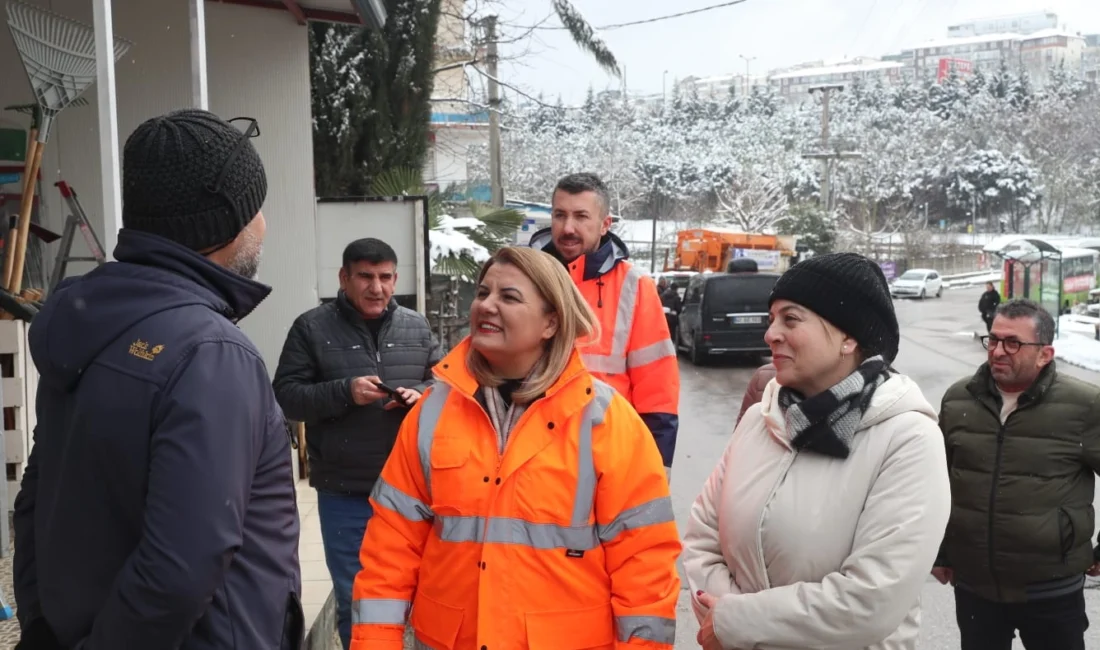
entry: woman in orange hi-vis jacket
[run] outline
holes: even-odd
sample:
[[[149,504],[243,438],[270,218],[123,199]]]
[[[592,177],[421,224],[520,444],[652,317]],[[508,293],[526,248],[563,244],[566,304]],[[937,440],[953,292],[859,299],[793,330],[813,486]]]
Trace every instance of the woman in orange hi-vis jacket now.
[[[671,649],[674,642],[676,605],[680,584],[675,564],[681,549],[661,457],[647,426],[622,396],[587,373],[576,347],[595,333],[595,317],[558,261],[530,248],[504,248],[484,265],[471,311],[471,334],[435,367],[436,384],[410,411],[370,499],[374,509],[360,551],[362,566],[353,586],[353,650],[400,650],[407,618],[414,629],[417,649],[460,650]]]

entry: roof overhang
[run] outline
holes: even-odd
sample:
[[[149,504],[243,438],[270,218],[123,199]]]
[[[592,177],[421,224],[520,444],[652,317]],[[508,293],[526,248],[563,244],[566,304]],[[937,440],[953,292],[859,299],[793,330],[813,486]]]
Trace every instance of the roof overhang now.
[[[284,11],[288,12],[303,26],[307,21],[328,22],[351,24],[361,24],[379,31],[386,23],[387,15],[381,0],[342,0],[338,3],[329,2],[318,3],[307,0],[207,0],[207,1]]]
[[[385,24],[387,17],[386,11],[381,0],[351,0],[363,23],[379,31]]]

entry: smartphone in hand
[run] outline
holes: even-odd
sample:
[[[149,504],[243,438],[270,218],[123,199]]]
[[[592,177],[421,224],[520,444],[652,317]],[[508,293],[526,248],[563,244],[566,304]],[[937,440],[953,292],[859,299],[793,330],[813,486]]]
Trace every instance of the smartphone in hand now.
[[[393,388],[383,383],[379,382],[375,384],[375,385],[378,390],[388,395],[399,404],[406,407],[407,405],[403,397]]]

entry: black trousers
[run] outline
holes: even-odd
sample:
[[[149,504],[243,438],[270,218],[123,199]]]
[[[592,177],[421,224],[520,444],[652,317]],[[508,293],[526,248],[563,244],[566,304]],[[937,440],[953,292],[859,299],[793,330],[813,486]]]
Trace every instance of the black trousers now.
[[[1085,650],[1084,633],[1089,626],[1083,590],[1065,596],[1022,603],[998,603],[986,600],[964,589],[956,587],[955,591],[957,623],[961,633],[961,650],[1010,650],[1017,629],[1026,650]]]
[[[991,332],[991,328],[994,318],[995,314],[991,312],[987,314],[982,314],[982,319],[985,324],[987,328],[987,333]]]

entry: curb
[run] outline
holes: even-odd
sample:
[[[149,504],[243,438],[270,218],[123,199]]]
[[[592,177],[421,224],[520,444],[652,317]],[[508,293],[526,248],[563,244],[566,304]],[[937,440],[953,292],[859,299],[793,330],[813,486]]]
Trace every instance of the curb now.
[[[328,598],[310,627],[302,646],[303,650],[342,650],[336,630],[336,607],[334,591],[330,590]]]

